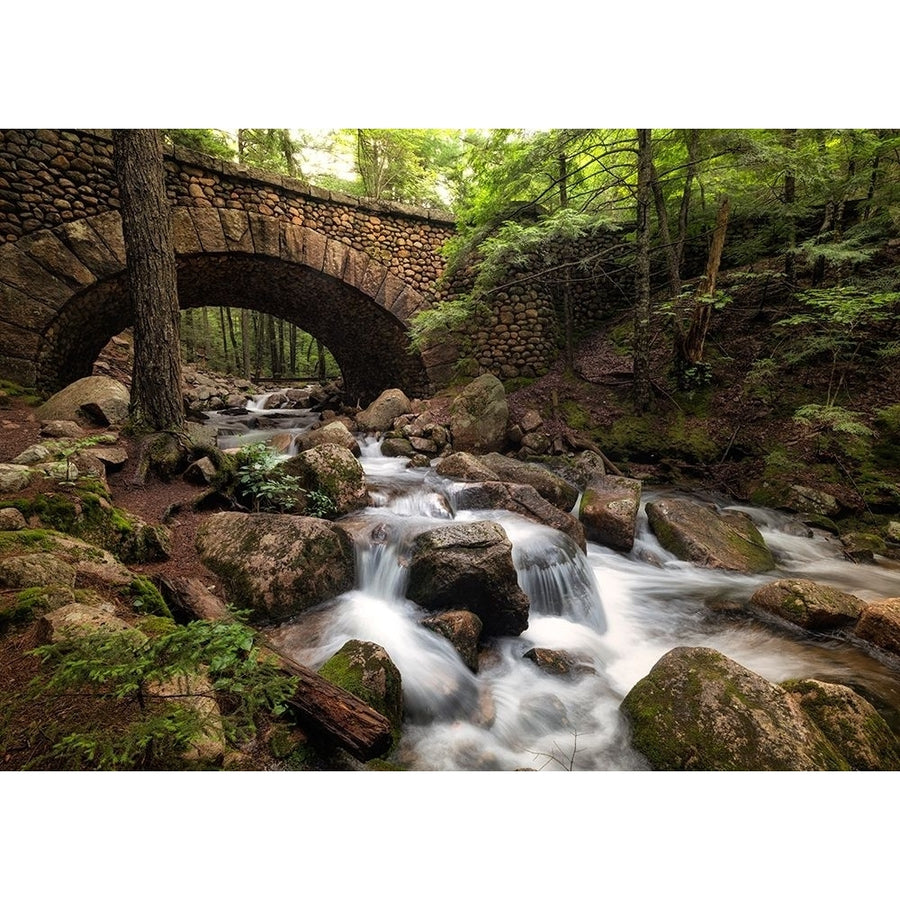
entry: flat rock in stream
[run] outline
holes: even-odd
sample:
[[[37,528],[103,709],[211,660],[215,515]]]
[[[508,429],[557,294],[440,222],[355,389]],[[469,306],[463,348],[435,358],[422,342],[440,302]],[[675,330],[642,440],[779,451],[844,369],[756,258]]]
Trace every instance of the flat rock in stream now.
[[[865,602],[855,596],[826,585],[803,579],[782,579],[763,586],[752,595],[749,601],[751,607],[811,631],[821,631],[839,628],[854,624],[859,618],[866,606]]]
[[[776,564],[759,531],[748,516],[739,512],[721,512],[712,506],[681,498],[666,498],[647,503],[646,510],[650,527],[664,548],[677,557],[703,567],[736,571],[746,573],[758,573],[771,570]]]

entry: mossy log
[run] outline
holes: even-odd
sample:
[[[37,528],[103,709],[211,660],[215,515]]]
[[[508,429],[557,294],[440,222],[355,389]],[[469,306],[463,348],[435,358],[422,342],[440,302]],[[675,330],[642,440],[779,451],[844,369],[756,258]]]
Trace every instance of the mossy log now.
[[[299,679],[294,696],[287,702],[300,718],[302,725],[328,737],[361,761],[365,762],[382,755],[390,749],[392,742],[391,725],[388,719],[354,695],[330,682],[312,670],[269,648],[277,658],[277,663],[283,670]]]

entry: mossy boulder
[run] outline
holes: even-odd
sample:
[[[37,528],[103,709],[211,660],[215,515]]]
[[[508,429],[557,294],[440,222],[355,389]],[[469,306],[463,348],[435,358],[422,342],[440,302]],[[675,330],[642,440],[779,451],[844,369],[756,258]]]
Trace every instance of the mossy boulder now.
[[[197,549],[204,564],[224,580],[227,601],[238,608],[252,611],[258,619],[281,620],[297,614],[350,589],[354,582],[354,555],[350,537],[334,525],[321,519],[283,514],[222,512],[209,516],[198,531]]]
[[[362,466],[350,450],[335,444],[327,443],[302,452],[280,463],[276,470],[299,478],[302,490],[297,499],[297,512],[305,512],[312,508],[311,493],[323,494],[333,505],[332,515],[339,516],[365,507],[369,501],[365,476]]]
[[[701,647],[678,647],[663,656],[625,697],[620,707],[631,725],[633,747],[645,756],[654,770],[845,770],[851,767],[809,718],[793,695],[713,649]]]
[[[4,591],[0,592],[0,634],[10,626],[26,624],[42,614],[72,603],[76,602],[76,593],[72,587],[61,585],[46,585],[22,589],[18,592]]]
[[[502,382],[493,375],[485,374],[473,380],[455,397],[451,405],[449,426],[454,450],[475,453],[486,453],[503,449],[509,420],[509,407]]]
[[[34,552],[21,555],[11,556],[0,561],[0,589],[18,589],[50,586],[75,587],[76,569],[55,554],[47,552]]]
[[[870,703],[847,686],[806,679],[786,682],[781,685],[799,700],[801,708],[838,750],[853,770],[868,771],[900,770],[900,741],[882,717]]]
[[[1,463],[0,468],[0,494],[12,494],[26,489],[38,474],[30,466],[7,463]]]
[[[474,454],[463,451],[458,451],[442,458],[434,465],[435,473],[443,477],[466,482],[475,482],[494,481],[499,480],[494,470],[484,463]]]
[[[647,503],[646,510],[650,526],[662,546],[678,558],[702,567],[730,570],[746,573],[759,573],[774,569],[775,562],[760,533],[748,516],[739,512],[721,512],[712,506],[681,498],[667,498]]]
[[[641,498],[641,482],[635,479],[611,475],[603,475],[591,479],[584,491],[579,510],[579,517],[584,527],[587,538],[608,547],[627,553],[633,548],[636,524]]]
[[[122,619],[102,608],[75,602],[61,607],[45,614],[38,621],[36,640],[42,644],[57,643],[61,641],[80,638],[99,632],[109,633],[122,631],[133,632],[136,642],[141,643],[144,639],[142,634]]]
[[[408,598],[428,610],[466,609],[476,614],[483,623],[485,635],[518,635],[527,628],[529,604],[528,598],[519,586],[512,558],[512,546],[502,528],[495,522],[478,522],[443,526],[418,535],[414,541],[410,552]]]
[[[317,674],[354,695],[390,720],[394,746],[399,739],[402,726],[403,712],[402,683],[401,674],[383,647],[371,642],[354,639],[346,642],[319,670]]]
[[[859,618],[866,605],[860,598],[832,587],[803,579],[782,579],[765,585],[754,592],[749,601],[750,607],[811,631],[823,631],[846,627],[854,624]]]

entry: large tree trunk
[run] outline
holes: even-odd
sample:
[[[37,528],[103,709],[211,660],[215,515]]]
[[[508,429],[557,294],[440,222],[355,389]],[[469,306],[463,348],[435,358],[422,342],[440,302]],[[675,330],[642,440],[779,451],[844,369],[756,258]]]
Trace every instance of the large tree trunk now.
[[[633,397],[636,410],[643,412],[649,407],[651,398],[650,353],[650,238],[649,215],[652,164],[651,129],[637,129],[638,145],[636,276],[636,301],[634,311],[633,361],[634,373]]]
[[[184,410],[181,383],[180,327],[174,248],[171,232],[169,203],[166,196],[161,135],[156,129],[115,129],[113,133],[114,161],[119,189],[128,281],[134,314],[134,357],[130,414],[133,426],[139,431],[179,430],[184,426]]]
[[[692,129],[688,132],[687,141],[688,165],[680,206],[676,252],[677,267],[680,275],[683,265],[690,209],[690,204],[693,182],[696,175],[699,144],[699,130]]]

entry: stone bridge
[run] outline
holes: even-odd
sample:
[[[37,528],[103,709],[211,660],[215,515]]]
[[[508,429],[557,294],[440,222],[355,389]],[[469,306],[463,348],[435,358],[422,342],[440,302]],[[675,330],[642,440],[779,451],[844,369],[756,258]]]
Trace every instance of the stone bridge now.
[[[435,301],[434,284],[444,268],[440,248],[456,229],[446,213],[358,199],[322,190],[293,179],[272,175],[176,148],[165,159],[177,263],[179,300],[182,307],[227,306],[249,308],[276,315],[324,341],[341,368],[348,400],[367,402],[387,387],[400,387],[410,396],[427,396],[449,379],[457,353],[447,345],[412,354],[406,341],[410,317]],[[125,272],[125,255],[110,132],[83,130],[0,130],[0,377],[52,391],[90,373],[95,359],[109,339],[133,323]]]

